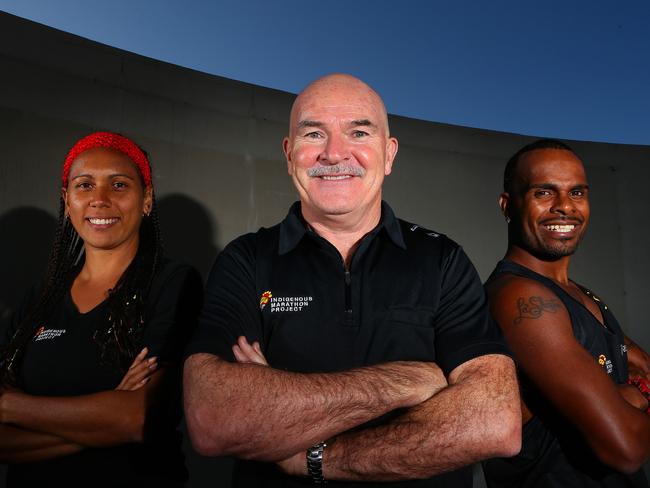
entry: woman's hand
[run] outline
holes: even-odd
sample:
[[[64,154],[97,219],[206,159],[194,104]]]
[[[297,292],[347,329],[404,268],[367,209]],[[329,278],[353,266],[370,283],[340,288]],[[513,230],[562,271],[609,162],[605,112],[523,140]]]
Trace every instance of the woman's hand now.
[[[128,370],[115,390],[134,391],[142,387],[150,380],[151,376],[157,369],[157,358],[155,357],[146,358],[149,349],[145,346],[140,353],[136,356]]]

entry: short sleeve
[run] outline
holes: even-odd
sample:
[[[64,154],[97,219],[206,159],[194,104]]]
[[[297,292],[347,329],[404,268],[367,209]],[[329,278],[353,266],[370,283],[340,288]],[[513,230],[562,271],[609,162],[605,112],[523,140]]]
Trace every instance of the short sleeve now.
[[[186,357],[196,353],[210,353],[234,362],[234,357],[231,349],[238,337],[243,335],[250,341],[259,341],[261,337],[261,327],[259,303],[256,302],[256,288],[255,243],[253,234],[241,237],[229,244],[216,259],[207,281],[204,303],[197,329],[186,350]]]
[[[181,360],[182,352],[189,338],[196,327],[196,323],[202,302],[203,290],[201,278],[198,272],[188,265],[168,261],[155,278],[150,293],[150,302],[147,307],[146,321],[143,339],[143,345],[149,348],[149,355],[158,357],[160,362],[172,362]]]
[[[499,328],[490,316],[485,292],[482,286],[477,272],[467,256],[460,246],[456,246],[451,251],[443,264],[443,272],[441,297],[435,320],[436,328],[436,361],[447,375],[461,364],[481,355],[492,354],[500,354],[511,355]]]

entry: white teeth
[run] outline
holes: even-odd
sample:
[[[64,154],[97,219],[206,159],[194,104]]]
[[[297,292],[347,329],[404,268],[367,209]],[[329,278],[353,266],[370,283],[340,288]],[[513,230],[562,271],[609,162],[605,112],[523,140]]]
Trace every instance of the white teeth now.
[[[320,178],[327,180],[338,180],[350,178],[352,177],[348,175],[341,175],[339,176],[323,176]]]
[[[551,231],[558,232],[569,232],[575,229],[575,225],[547,225],[546,228]]]
[[[102,218],[92,218],[88,219],[92,224],[97,225],[107,225],[115,223],[119,219],[115,218],[104,219]]]

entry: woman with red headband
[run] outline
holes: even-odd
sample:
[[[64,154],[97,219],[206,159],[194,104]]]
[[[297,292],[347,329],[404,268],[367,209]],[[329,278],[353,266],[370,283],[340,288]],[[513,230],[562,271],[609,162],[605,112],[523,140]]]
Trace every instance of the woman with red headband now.
[[[189,267],[163,259],[149,162],[145,153],[127,137],[102,131],[79,140],[67,155],[63,168],[59,223],[45,281],[20,310],[7,337],[0,340],[0,460],[9,464],[8,486],[42,486],[53,482],[75,486],[182,486],[187,476],[180,450],[180,435],[175,431],[180,415],[179,378],[181,349],[199,310],[202,293],[199,275]]]

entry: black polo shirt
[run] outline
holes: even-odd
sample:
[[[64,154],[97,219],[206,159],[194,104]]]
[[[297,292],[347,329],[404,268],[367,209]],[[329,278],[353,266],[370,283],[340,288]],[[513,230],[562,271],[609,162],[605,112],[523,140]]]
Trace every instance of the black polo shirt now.
[[[509,354],[498,329],[490,319],[481,282],[474,268],[461,247],[443,235],[397,219],[388,205],[383,201],[381,220],[377,227],[363,238],[352,258],[348,271],[337,248],[304,225],[299,203],[294,204],[282,224],[237,238],[227,246],[216,261],[208,279],[205,302],[196,333],[190,343],[186,355],[205,351],[234,362],[231,348],[238,336],[245,335],[250,342],[258,340],[271,367],[297,372],[332,372],[398,360],[435,361],[447,375],[456,367],[477,356],[494,353]],[[423,486],[443,486],[429,483]]]
[[[490,320],[480,279],[461,247],[443,235],[397,219],[384,201],[380,224],[363,238],[346,270],[342,257],[335,247],[305,226],[298,201],[281,224],[240,237],[229,244],[215,262],[207,283],[207,296],[198,327],[187,353],[207,352],[234,361],[231,349],[238,336],[243,335],[250,341],[259,341],[265,355],[272,367],[299,372],[331,372],[397,360],[436,361],[447,375],[457,366],[479,355],[493,353],[508,354],[499,331]]]

